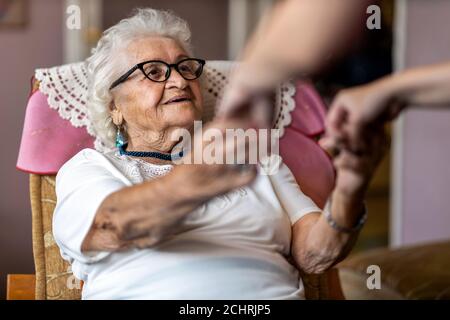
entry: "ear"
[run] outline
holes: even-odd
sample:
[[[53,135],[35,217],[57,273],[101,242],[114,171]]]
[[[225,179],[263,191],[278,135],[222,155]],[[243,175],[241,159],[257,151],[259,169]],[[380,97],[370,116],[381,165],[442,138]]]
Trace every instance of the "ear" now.
[[[122,125],[123,121],[123,116],[120,110],[113,104],[115,103],[111,103],[110,108],[111,111],[110,111],[113,123],[117,126],[118,126]]]

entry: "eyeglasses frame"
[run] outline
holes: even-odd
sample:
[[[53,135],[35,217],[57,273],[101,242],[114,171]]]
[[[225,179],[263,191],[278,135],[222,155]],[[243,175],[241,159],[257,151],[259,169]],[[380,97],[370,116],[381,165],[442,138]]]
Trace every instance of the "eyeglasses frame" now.
[[[138,69],[145,75],[145,77],[151,81],[160,83],[166,81],[170,78],[172,67],[186,80],[194,80],[200,77],[203,71],[203,68],[206,62],[206,61],[202,59],[192,58],[185,58],[173,64],[168,64],[167,62],[159,60],[150,60],[139,63],[135,65],[129,70],[115,81],[110,86],[109,90],[111,90],[123,82],[125,82],[128,78],[133,73]],[[168,70],[165,79],[161,81],[157,81],[150,78],[145,72],[143,66],[151,62],[156,62],[165,64],[168,68]],[[195,78],[191,79],[186,79],[179,70],[178,67],[179,64],[184,62],[188,60],[195,60],[201,64],[201,68],[199,76]]]

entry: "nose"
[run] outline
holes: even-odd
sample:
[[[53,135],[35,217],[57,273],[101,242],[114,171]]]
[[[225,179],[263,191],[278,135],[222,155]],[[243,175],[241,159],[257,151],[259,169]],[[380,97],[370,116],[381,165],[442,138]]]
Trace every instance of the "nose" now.
[[[188,81],[182,77],[178,71],[174,68],[172,67],[170,75],[166,82],[166,88],[172,88],[185,89],[188,85]]]

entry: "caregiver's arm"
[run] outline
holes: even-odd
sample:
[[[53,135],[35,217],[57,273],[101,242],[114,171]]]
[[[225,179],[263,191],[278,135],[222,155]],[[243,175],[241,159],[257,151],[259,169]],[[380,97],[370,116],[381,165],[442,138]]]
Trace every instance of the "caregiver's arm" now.
[[[265,71],[263,80],[256,76],[251,80],[264,81],[270,85],[275,85],[289,76],[294,72],[309,73],[315,73],[336,56],[346,51],[349,41],[353,40],[363,32],[365,27],[366,9],[372,3],[377,3],[377,1],[365,0],[290,0],[277,3],[271,12],[263,19],[244,50],[242,57],[244,63],[255,66],[255,70]]]
[[[378,1],[367,0],[290,0],[278,2],[268,14],[263,18],[239,59],[243,62],[234,72],[229,85],[219,109],[219,114],[225,116],[231,116],[242,108],[247,109],[252,96],[274,87],[280,82],[293,75],[316,74],[320,69],[334,61],[349,50],[349,44],[354,43],[361,35],[365,29],[366,10],[369,5]]]
[[[401,102],[408,105],[419,105],[423,104],[432,105],[442,105],[450,103],[450,62],[424,66],[406,70],[383,78],[376,82],[374,87],[382,91],[378,92],[391,99],[397,99]]]
[[[321,142],[323,147],[328,148],[337,147],[337,142],[340,137],[346,137],[351,148],[361,147],[363,141],[362,137],[367,127],[383,123],[396,117],[402,109],[410,105],[443,106],[450,106],[450,62],[411,69],[387,76],[368,84],[343,90],[334,99],[327,117],[327,137]]]
[[[350,229],[356,226],[362,217],[364,210],[364,196],[372,176],[386,149],[387,145],[385,133],[381,130],[371,134],[367,138],[368,150],[362,154],[354,154],[346,150],[341,151],[333,161],[337,174],[335,187],[330,197],[330,211],[331,217],[339,227]],[[291,250],[292,257],[300,269],[307,273],[321,273],[346,257],[352,248],[358,236],[358,232],[342,232],[331,226],[324,214],[312,213],[301,218],[293,225],[293,236]]]

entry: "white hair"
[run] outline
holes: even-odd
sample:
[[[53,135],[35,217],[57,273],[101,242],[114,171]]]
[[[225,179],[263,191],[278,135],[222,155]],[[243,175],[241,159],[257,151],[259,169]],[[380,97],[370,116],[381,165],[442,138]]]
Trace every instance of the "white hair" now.
[[[131,41],[148,36],[159,36],[168,37],[178,41],[189,55],[192,51],[190,40],[191,36],[191,32],[186,21],[168,11],[164,11],[147,8],[143,9],[137,9],[131,17],[122,20],[118,23],[105,31],[92,52],[91,56],[87,59],[88,79],[88,104],[89,116],[91,119],[94,127],[95,133],[106,147],[113,147],[116,128],[112,121],[110,113],[110,107],[112,100],[112,96],[109,89],[112,83],[123,74],[128,66],[124,66],[121,61],[119,52],[127,47]]]

